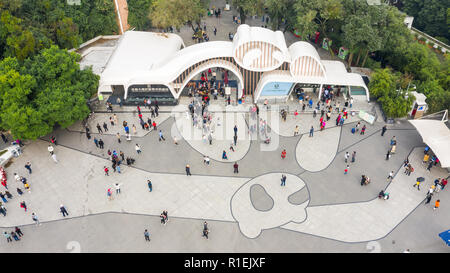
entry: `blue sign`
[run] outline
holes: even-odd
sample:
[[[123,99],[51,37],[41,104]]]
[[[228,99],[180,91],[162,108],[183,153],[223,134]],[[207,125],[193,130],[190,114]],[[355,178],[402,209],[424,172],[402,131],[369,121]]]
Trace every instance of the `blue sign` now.
[[[284,96],[288,95],[294,83],[288,82],[268,82],[263,88],[262,93],[261,91],[261,96]]]

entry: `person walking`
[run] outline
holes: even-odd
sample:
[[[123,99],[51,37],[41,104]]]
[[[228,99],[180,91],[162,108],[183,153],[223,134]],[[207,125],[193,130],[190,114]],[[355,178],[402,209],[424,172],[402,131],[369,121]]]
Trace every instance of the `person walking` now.
[[[39,220],[37,215],[33,212],[32,215],[32,219],[35,223],[37,225],[41,225],[40,221]]]
[[[14,231],[11,231],[11,235],[14,239],[15,241],[19,241],[20,239]]]
[[[430,161],[430,162],[427,168],[427,171],[430,171],[433,166],[433,161]]]
[[[237,135],[234,135],[233,138],[235,147],[237,144],[237,139],[238,139]]]
[[[99,123],[98,122],[96,126],[98,130],[98,133],[103,134],[103,132]]]
[[[361,130],[361,131],[360,135],[364,135],[366,130],[366,125],[364,124]]]
[[[22,231],[21,230],[21,229],[16,226],[15,229],[16,235],[17,233],[19,237],[22,237],[23,235]]]
[[[99,139],[98,144],[100,148],[100,149],[104,149],[104,143],[102,139]]]
[[[164,213],[161,213],[160,216],[161,224],[166,225],[166,221]]]
[[[344,171],[345,176],[348,172],[349,170],[349,165],[347,165]]]
[[[102,167],[104,168],[105,176],[109,176],[109,170],[106,166]]]
[[[389,160],[391,156],[390,151],[391,150],[388,150],[386,156],[386,160]]]
[[[285,186],[286,181],[287,177],[283,174],[282,173],[281,182],[281,186]]]
[[[313,137],[314,129],[312,125],[309,132],[309,137]]]
[[[121,193],[121,189],[120,188],[121,184],[117,183],[115,183],[114,186],[115,186],[116,194],[120,194]]]
[[[3,202],[7,203],[8,202],[6,198],[5,199],[5,195],[1,192],[0,193],[0,197],[3,201]]]
[[[10,242],[12,242],[11,235],[9,233],[5,231],[3,234],[7,240],[8,244]]]
[[[62,214],[64,218],[66,215],[69,215],[64,205],[62,203],[60,206],[60,211]]]
[[[54,147],[51,145],[48,146],[48,150],[50,154],[51,155],[52,155],[54,151]]]
[[[1,206],[0,207],[0,213],[3,214],[4,217],[6,217],[6,213],[5,209]]]
[[[236,161],[233,166],[234,170],[234,173],[239,173],[238,168],[238,164]]]
[[[441,184],[441,190],[443,190],[444,189],[448,182],[448,178],[444,179],[442,179]]]
[[[283,151],[281,153],[281,158],[284,159],[286,158],[286,154],[287,154],[285,149],[283,149]]]
[[[432,198],[433,194],[431,193],[432,194],[427,194],[426,199],[425,205],[429,203],[430,203],[430,202]]]
[[[210,145],[212,145],[212,137],[211,133],[209,134],[208,135],[208,140]]]
[[[348,163],[348,159],[350,155],[349,152],[346,152],[344,157],[345,161],[345,163]]]
[[[24,167],[29,171],[29,175],[30,174],[32,173],[31,164],[30,162],[27,162]]]
[[[135,149],[138,155],[139,154],[141,153],[141,150],[138,144],[135,145]]]
[[[423,158],[423,164],[427,163],[429,159],[430,156],[427,154],[425,154]]]
[[[207,238],[208,240],[208,231],[209,233],[208,223],[205,221],[204,220],[203,227],[203,234],[202,236]]]
[[[222,159],[227,160],[228,160],[227,155],[225,150],[223,150]]]
[[[216,36],[217,30],[215,26],[214,27],[213,31],[214,35],[215,36]]]
[[[113,199],[112,194],[111,188],[108,188],[107,191],[107,196],[109,201],[111,201]]]
[[[300,135],[299,134],[299,128],[297,124],[294,130],[294,136]]]
[[[168,211],[164,210],[163,213],[163,214],[165,217],[165,221],[168,222],[169,220],[168,215]]]
[[[208,156],[204,156],[204,164],[209,165],[210,164],[210,160]]]
[[[161,130],[159,130],[159,141],[163,140],[164,142],[165,140],[165,139],[163,135]]]
[[[237,136],[237,133],[238,129],[236,124],[233,129],[234,131],[234,135]]]
[[[187,176],[191,176],[190,167],[189,163],[188,165],[187,163],[185,170],[186,170],[186,174]]]
[[[51,156],[55,163],[58,163],[58,161],[56,157],[56,154],[53,153]]]
[[[94,140],[93,140],[97,148],[99,147],[98,141],[94,136]]]
[[[356,151],[353,151],[352,156],[351,162],[354,163],[355,161],[356,155]]]
[[[387,178],[387,182],[392,182],[394,174],[394,171],[391,171],[388,176]]]
[[[147,180],[147,184],[150,192],[152,192],[152,182],[149,180]]]
[[[422,183],[418,180],[416,180],[416,183],[412,186],[415,187],[417,186],[418,191],[420,191],[420,183]]]
[[[8,191],[6,189],[5,194],[7,197],[7,198],[12,199],[13,198],[12,194]]]
[[[118,143],[121,143],[120,134],[121,133],[117,133],[116,136],[118,140]]]
[[[145,239],[146,241],[150,241],[150,234],[147,229],[145,229],[144,234]]]
[[[108,130],[107,124],[105,121],[103,124],[103,127],[106,133]]]
[[[25,213],[27,211],[27,207],[25,201],[21,201],[23,202],[20,202],[20,207],[24,209]]]
[[[435,209],[439,208],[440,204],[440,200],[438,199],[435,203],[435,205],[433,209],[433,210],[437,210]]]

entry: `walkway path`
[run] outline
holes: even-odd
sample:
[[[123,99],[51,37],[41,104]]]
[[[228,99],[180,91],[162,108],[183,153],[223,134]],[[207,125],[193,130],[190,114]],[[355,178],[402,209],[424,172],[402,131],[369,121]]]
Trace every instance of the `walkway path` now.
[[[389,185],[386,190],[390,195],[390,199],[386,200],[376,198],[371,201],[365,202],[313,207],[307,207],[308,218],[304,223],[300,224],[292,223],[286,224],[283,228],[347,242],[357,242],[377,240],[385,236],[390,232],[404,219],[425,199],[426,191],[433,183],[435,177],[445,177],[446,173],[443,169],[433,168],[431,174],[422,166],[423,148],[415,148],[409,157],[411,164],[416,167],[412,176],[406,176],[403,172],[403,168],[400,168],[393,180]],[[416,177],[427,177],[420,191],[413,187]],[[431,204],[429,213],[433,213]]]
[[[340,135],[341,131],[341,127],[335,127],[320,131],[315,131],[313,137],[309,137],[309,134],[303,135],[298,144],[296,148],[296,157],[297,161],[301,167],[308,171],[313,172],[317,172],[322,170],[326,168],[333,160],[336,154],[339,143]]]

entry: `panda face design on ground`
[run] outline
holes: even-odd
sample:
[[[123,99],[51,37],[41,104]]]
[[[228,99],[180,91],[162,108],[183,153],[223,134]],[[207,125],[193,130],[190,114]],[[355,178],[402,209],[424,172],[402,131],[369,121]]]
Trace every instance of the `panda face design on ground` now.
[[[291,222],[298,223],[305,221],[307,217],[306,208],[309,202],[309,193],[305,183],[299,177],[289,174],[283,174],[287,176],[285,186],[280,186],[283,173],[270,173],[255,178],[244,184],[233,196],[231,202],[231,207],[232,215],[237,222],[242,233],[249,238],[255,238],[259,236],[262,230],[274,228],[284,225]],[[265,192],[270,198],[272,203],[271,209],[265,210],[258,210],[252,201],[251,190],[256,185],[263,188]],[[302,202],[296,202],[293,204],[291,196],[303,196]]]

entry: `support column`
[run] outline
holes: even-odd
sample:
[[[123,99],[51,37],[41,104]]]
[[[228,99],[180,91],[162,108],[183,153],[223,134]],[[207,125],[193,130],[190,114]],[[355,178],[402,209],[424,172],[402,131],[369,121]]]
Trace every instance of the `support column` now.
[[[322,90],[323,84],[320,84],[319,92],[318,99],[319,97],[319,101],[320,101]]]

